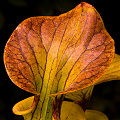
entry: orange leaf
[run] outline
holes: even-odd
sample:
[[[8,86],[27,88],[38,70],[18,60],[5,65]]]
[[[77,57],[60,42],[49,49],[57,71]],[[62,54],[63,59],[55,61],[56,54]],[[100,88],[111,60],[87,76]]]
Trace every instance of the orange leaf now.
[[[41,93],[42,90],[44,94],[55,94],[56,92],[60,92],[56,94],[61,94],[78,90],[86,87],[90,85],[102,76],[108,67],[112,60],[114,56],[114,41],[107,32],[104,27],[103,22],[100,16],[93,6],[84,2],[80,4],[72,10],[66,13],[59,16],[53,17],[46,16],[36,17],[32,17],[25,20],[15,29],[13,33],[9,39],[5,48],[4,57],[5,65],[9,76],[13,82],[21,88],[30,92],[37,94]],[[48,93],[44,93],[46,91]]]
[[[56,114],[58,106],[60,109],[60,105],[58,101],[62,101],[62,96],[57,94],[63,94],[79,90],[85,88],[89,86],[101,77],[105,72],[109,66],[113,59],[114,55],[114,41],[105,29],[103,22],[99,14],[94,7],[87,3],[83,2],[70,11],[66,13],[59,16],[53,17],[48,16],[32,17],[25,20],[21,23],[18,26],[14,31],[8,41],[5,47],[4,56],[4,61],[7,72],[12,81],[19,87],[29,92],[41,95],[37,95],[37,102],[32,104],[33,97],[27,99],[23,101],[18,103],[13,107],[13,111],[17,114],[25,114],[24,117],[26,120],[41,119],[45,120],[47,119],[51,119],[52,115],[57,118],[60,113]],[[50,95],[59,95],[54,97],[49,98]],[[28,102],[27,106],[23,107],[27,102]],[[88,98],[87,95],[86,93],[86,98]],[[52,110],[53,106],[54,107],[53,111]],[[55,102],[53,105],[53,101]],[[83,98],[83,96],[80,97]],[[84,91],[84,90],[79,93]]]

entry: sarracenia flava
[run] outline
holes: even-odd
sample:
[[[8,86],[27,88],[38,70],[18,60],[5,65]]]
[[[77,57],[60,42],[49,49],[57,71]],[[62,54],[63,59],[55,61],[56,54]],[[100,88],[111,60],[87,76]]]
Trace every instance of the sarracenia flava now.
[[[90,110],[86,110],[86,104],[89,100],[93,90],[94,85],[104,82],[112,80],[120,80],[120,56],[116,54],[114,55],[115,52],[114,41],[108,33],[105,28],[102,19],[96,9],[91,5],[87,3],[83,2],[77,6],[73,9],[68,12],[58,16],[44,16],[32,17],[25,20],[19,24],[10,37],[5,47],[4,54],[4,62],[6,70],[9,76],[13,83],[24,90],[34,94],[35,95],[17,103],[13,108],[13,112],[18,115],[23,115],[24,120],[97,120],[109,120],[103,113],[96,111]],[[65,97],[67,101],[65,101]]]

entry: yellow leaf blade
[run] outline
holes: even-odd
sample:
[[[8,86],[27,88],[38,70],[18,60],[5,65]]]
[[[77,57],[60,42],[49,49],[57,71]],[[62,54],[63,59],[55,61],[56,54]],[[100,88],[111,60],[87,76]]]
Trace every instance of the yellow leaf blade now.
[[[62,120],[87,120],[85,116],[85,114],[82,108],[78,105],[72,102],[63,101],[61,109],[61,117],[60,115],[61,119]]]
[[[93,110],[86,110],[85,113],[87,120],[108,120],[107,116],[101,112]]]

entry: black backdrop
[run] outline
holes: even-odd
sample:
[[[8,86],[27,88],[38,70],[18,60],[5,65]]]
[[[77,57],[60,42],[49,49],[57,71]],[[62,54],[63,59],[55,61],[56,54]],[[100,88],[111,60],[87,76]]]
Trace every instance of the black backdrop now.
[[[5,45],[8,39],[17,25],[25,19],[29,17],[35,16],[58,15],[66,12],[70,10],[80,3],[82,1],[78,0],[31,0],[33,1],[27,0],[0,0],[0,71],[0,120],[23,120],[22,116],[17,116],[12,113],[12,108],[14,104],[32,95],[32,94],[26,92],[22,90],[12,83],[8,77],[4,67],[3,58],[3,53]],[[93,95],[89,104],[88,108],[102,111],[103,112],[108,116],[110,120],[120,120],[119,107],[120,109],[120,81],[112,81],[110,82],[105,83],[95,86],[94,90]],[[119,30],[120,24],[120,18],[119,14],[120,12],[119,1],[117,0],[87,0],[84,2],[87,2],[93,5],[97,10],[100,14],[104,22],[105,26],[107,30],[115,41],[116,51],[117,54],[120,54],[120,49],[119,51],[120,45],[120,28]]]

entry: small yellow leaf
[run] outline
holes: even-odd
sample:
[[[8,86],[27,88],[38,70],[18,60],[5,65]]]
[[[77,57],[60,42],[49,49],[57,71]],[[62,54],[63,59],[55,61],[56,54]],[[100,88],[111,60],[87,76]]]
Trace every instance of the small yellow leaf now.
[[[32,96],[33,97],[30,97],[21,101],[14,105],[13,110],[14,113],[18,115],[22,115],[26,114],[30,112],[35,108],[37,101],[36,97]]]
[[[78,105],[72,102],[69,102],[65,101],[62,103],[61,112],[61,117],[60,115],[61,119],[62,120],[86,120],[85,114],[82,108]]]
[[[85,114],[87,119],[88,120],[108,120],[107,116],[101,112],[93,110],[86,110]]]
[[[96,81],[95,82],[93,85],[99,84],[105,82],[113,80],[120,80],[120,55],[117,54],[116,53],[112,62],[105,73],[101,78]]]

